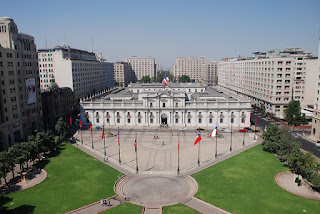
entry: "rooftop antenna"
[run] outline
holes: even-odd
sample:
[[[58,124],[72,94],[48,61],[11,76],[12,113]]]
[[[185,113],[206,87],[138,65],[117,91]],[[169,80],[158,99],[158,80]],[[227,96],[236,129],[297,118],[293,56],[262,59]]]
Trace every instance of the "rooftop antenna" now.
[[[91,41],[92,51],[93,53],[93,36],[91,36]]]
[[[67,41],[66,36],[66,31],[64,37],[65,37],[64,40],[63,47],[67,46],[66,45],[66,39]]]
[[[47,41],[46,32],[45,34],[45,46],[47,50]]]

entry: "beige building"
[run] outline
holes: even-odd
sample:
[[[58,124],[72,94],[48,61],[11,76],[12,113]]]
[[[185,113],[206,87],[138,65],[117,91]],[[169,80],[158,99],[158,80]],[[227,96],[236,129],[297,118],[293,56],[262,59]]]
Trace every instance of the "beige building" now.
[[[115,62],[114,65],[114,80],[118,83],[120,87],[127,87],[130,82],[134,82],[135,76],[134,78],[134,73],[132,69],[131,64],[126,62]]]
[[[201,82],[202,76],[202,66],[205,62],[206,64],[205,57],[179,57],[176,59],[176,63],[173,67],[173,74],[175,77],[179,77],[180,76],[185,75],[189,76],[191,80],[194,80],[198,82]]]
[[[210,62],[207,62],[203,64],[202,63],[201,70],[201,83],[207,85],[216,85],[217,77],[217,69],[218,63],[214,61]]]
[[[314,93],[314,107],[313,112],[312,127],[311,134],[312,140],[320,140],[320,43],[319,41],[319,46],[318,59],[316,60],[312,63],[314,70],[315,68],[316,75],[314,75],[314,79],[316,80],[316,84],[315,89],[316,87],[316,93]]]
[[[26,138],[36,131],[40,131],[43,127],[42,118],[41,97],[39,83],[38,62],[35,42],[32,36],[24,34],[18,32],[18,28],[13,19],[6,17],[2,17],[0,20],[0,102],[0,145],[2,149],[10,146],[15,142],[28,139]]]
[[[153,81],[156,77],[156,68],[155,59],[153,58],[145,58],[131,57],[133,58],[128,58],[127,57],[126,62],[130,63],[135,74],[135,78],[134,81],[137,80],[142,80],[140,79],[144,76],[149,76]]]
[[[96,58],[95,53],[68,47],[60,47],[58,46],[52,49],[43,49],[38,51],[40,80],[41,88],[43,90],[47,89],[51,82],[56,82],[61,87],[70,87],[74,92],[82,97],[104,89],[114,87],[113,76],[113,63],[103,61],[102,56],[98,59]]]
[[[312,102],[309,96],[313,96],[315,92],[315,87],[312,87],[312,76],[316,75],[315,70],[307,68],[312,58],[312,54],[304,51],[299,48],[288,48],[283,51],[256,52],[253,57],[233,59],[219,62],[218,67],[218,85],[225,91],[250,99],[253,105],[259,105],[264,102],[266,108],[266,112],[273,113],[276,117],[283,118],[284,116],[284,110],[292,99],[300,101],[303,106],[312,105]]]

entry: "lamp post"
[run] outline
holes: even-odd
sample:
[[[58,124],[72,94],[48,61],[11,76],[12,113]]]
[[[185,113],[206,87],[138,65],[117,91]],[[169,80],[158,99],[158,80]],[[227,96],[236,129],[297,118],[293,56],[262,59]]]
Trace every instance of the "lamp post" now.
[[[180,138],[180,133],[178,133],[178,165],[177,174],[180,174],[179,161],[179,151],[180,147],[179,149],[180,145],[180,142],[179,144]]]

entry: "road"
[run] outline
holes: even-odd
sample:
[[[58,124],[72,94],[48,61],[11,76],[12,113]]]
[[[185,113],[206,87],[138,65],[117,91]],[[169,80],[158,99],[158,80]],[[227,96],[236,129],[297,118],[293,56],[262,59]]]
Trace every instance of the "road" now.
[[[302,146],[301,148],[304,150],[312,152],[316,157],[320,158],[320,149],[317,148],[314,143],[311,142],[303,138],[299,137],[294,139],[300,142],[301,142]],[[257,117],[257,127],[259,127],[262,131],[265,127],[266,126],[267,126],[271,123],[268,121],[266,121],[259,116],[253,113],[251,113],[251,123],[254,124],[255,122],[255,117]]]

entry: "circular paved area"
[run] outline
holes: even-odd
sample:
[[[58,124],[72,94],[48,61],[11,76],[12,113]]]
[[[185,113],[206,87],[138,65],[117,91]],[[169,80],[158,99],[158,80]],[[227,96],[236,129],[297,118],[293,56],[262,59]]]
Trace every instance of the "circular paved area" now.
[[[152,206],[157,207],[175,204],[183,202],[189,200],[197,191],[198,186],[195,180],[190,177],[182,176],[140,176],[130,180],[123,184],[122,193],[128,198],[131,203],[137,204],[145,206]]]
[[[275,179],[275,181],[280,187],[289,192],[296,195],[304,197],[310,199],[320,200],[320,194],[313,190],[303,182],[302,181],[302,186],[298,186],[296,182],[295,184],[295,179],[297,176],[297,175],[289,171],[285,171],[287,172],[282,172],[277,174],[274,179]]]

